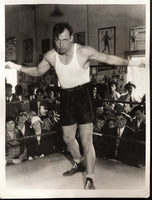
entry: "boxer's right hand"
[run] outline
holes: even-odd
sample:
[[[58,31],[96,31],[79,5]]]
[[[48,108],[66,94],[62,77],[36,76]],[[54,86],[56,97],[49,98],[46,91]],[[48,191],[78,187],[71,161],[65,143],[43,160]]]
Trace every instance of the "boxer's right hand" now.
[[[16,69],[18,71],[22,70],[21,69],[21,65],[16,64],[10,61],[6,61],[8,62],[5,62],[5,68],[8,69]]]

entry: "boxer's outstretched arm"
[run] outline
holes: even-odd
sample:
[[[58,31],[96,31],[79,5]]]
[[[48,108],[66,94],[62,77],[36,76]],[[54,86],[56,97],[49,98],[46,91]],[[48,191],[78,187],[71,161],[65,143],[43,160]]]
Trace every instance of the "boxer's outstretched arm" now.
[[[88,45],[85,49],[86,52],[88,56],[89,61],[90,60],[96,60],[100,62],[106,63],[110,65],[123,66],[139,66],[143,67],[144,65],[144,61],[138,60],[140,61],[134,61],[125,59],[114,55],[110,55],[99,52],[93,48],[89,46]]]
[[[37,67],[27,67],[20,65],[14,63],[9,61],[5,63],[5,67],[8,69],[15,69],[22,72],[28,74],[26,75],[38,77],[42,75],[49,70],[50,66],[50,64],[44,60],[42,60],[38,65]]]
[[[51,65],[50,62],[51,64],[51,55],[50,53],[46,53],[46,54],[43,58],[43,60],[37,65],[39,66],[33,67],[28,67],[20,65],[14,63],[9,61],[7,62],[5,62],[5,67],[9,69],[15,69],[22,72],[28,74],[26,75],[38,77],[42,75],[48,71],[50,69]],[[48,60],[48,55],[50,56],[49,61]]]

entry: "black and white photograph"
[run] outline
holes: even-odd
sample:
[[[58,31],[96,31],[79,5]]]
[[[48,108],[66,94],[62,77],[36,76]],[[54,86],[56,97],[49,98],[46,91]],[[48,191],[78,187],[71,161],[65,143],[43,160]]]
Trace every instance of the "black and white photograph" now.
[[[85,32],[77,32],[79,33],[74,33],[74,42],[82,45],[85,45]]]
[[[34,198],[150,198],[150,60],[150,0],[129,0],[119,1],[110,0],[102,1],[96,0],[92,2],[88,1],[81,1],[59,0],[55,1],[39,0],[28,1],[18,0],[4,2],[0,0],[1,19],[1,43],[0,48],[1,58],[1,121],[0,125],[1,133],[0,145],[1,149],[0,160],[0,198],[21,199]]]
[[[32,63],[33,59],[33,40],[31,39],[26,39],[24,40],[23,41],[23,63]]]
[[[115,47],[116,41],[116,27],[110,27],[106,28],[100,28],[98,31],[98,36],[99,42],[98,40],[99,46],[99,51],[103,53],[114,55],[115,55],[116,51],[116,45]]]
[[[6,41],[6,60],[11,61],[16,61],[16,38],[14,37],[9,37],[11,38],[7,38]]]

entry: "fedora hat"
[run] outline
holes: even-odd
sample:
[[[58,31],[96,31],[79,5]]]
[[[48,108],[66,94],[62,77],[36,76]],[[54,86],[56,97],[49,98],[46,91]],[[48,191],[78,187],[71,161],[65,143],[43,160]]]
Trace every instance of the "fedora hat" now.
[[[132,121],[132,119],[130,115],[125,112],[120,112],[116,114],[116,116],[120,116],[121,115],[127,119],[128,120]]]
[[[137,88],[136,87],[136,85],[129,81],[125,86],[125,89],[127,89],[131,87]]]

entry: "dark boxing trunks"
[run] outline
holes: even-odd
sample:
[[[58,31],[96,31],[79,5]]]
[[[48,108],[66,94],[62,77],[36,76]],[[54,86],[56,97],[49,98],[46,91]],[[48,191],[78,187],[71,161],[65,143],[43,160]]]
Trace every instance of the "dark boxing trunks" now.
[[[93,100],[91,84],[90,83],[86,83],[86,84],[78,86],[73,88],[67,89],[62,89],[61,92],[61,105],[60,109],[61,113],[61,125],[64,126],[72,125],[76,123],[81,124],[93,123],[95,116],[95,108]]]

